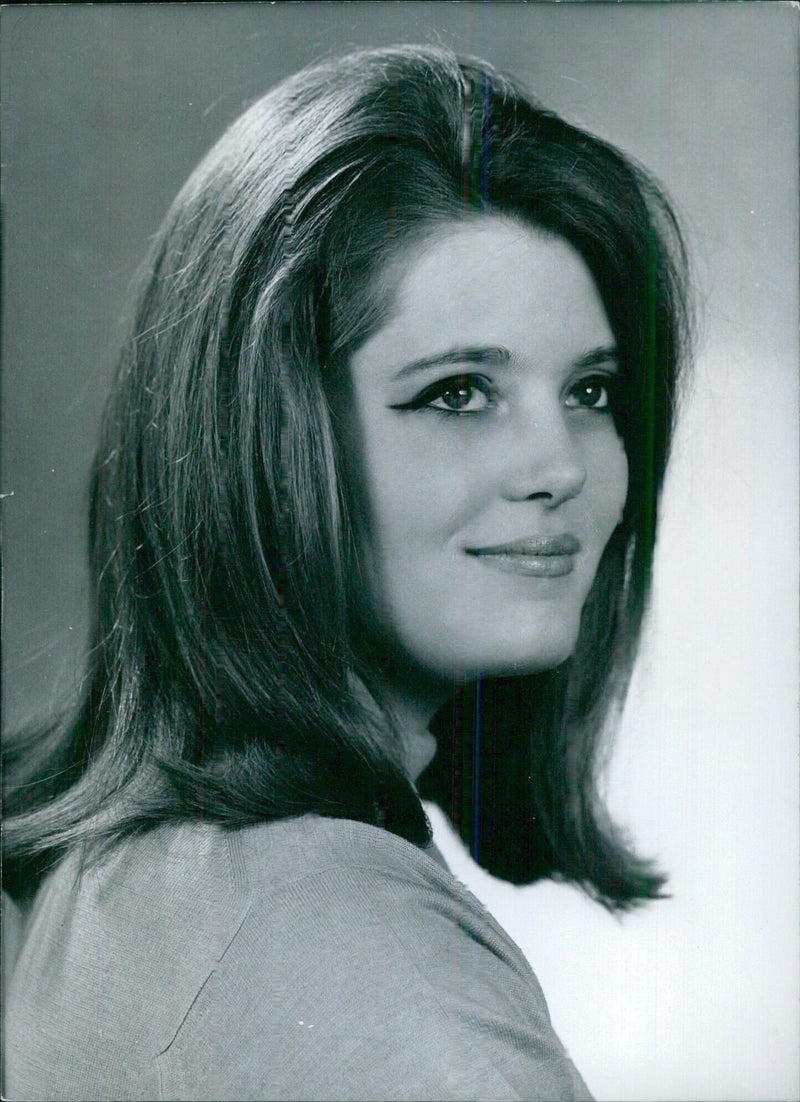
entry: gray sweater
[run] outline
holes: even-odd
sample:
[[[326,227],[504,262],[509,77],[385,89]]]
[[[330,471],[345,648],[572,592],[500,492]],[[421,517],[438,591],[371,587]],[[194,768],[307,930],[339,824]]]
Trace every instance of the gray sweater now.
[[[357,822],[306,817],[230,831],[211,824],[169,825],[123,843],[104,862],[80,874],[77,855],[64,860],[42,885],[32,910],[6,998],[6,1099],[285,1099],[300,1100],[589,1099],[589,1094],[553,1031],[540,987],[521,953],[476,899],[443,866],[435,852],[422,850],[386,832]]]

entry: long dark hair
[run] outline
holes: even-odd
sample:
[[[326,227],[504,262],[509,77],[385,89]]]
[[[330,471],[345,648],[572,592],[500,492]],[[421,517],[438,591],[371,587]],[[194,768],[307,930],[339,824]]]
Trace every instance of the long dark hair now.
[[[93,472],[90,526],[95,625],[84,691],[75,711],[34,736],[8,742],[4,873],[18,895],[68,846],[105,843],[172,818],[201,817],[231,826],[312,812],[375,823],[419,845],[430,838],[427,818],[402,765],[398,740],[359,702],[358,682],[382,699],[381,637],[359,583],[360,509],[346,480],[326,394],[329,382],[383,316],[375,269],[397,245],[431,224],[491,210],[507,212],[573,243],[594,276],[620,351],[628,399],[618,418],[631,473],[624,519],[607,548],[584,611],[577,652],[562,668],[531,678],[482,682],[458,693],[437,720],[441,749],[421,788],[441,801],[485,867],[518,883],[553,874],[576,881],[611,907],[657,894],[663,880],[625,846],[597,799],[598,746],[624,697],[647,599],[657,516],[686,327],[683,248],[673,215],[654,181],[620,152],[541,107],[518,85],[481,62],[432,48],[401,47],[355,54],[301,72],[258,101],[230,128],[183,187],[151,249],[130,334],[122,351]]]

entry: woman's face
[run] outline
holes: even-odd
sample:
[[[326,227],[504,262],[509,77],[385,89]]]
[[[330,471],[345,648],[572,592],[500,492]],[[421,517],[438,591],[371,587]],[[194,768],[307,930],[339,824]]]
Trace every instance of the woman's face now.
[[[604,548],[622,515],[628,480],[626,455],[612,416],[617,365],[613,336],[594,281],[580,255],[567,243],[504,217],[489,215],[441,225],[422,241],[409,245],[382,273],[392,305],[388,318],[354,353],[349,367],[355,417],[349,429],[368,513],[368,560],[378,608],[394,645],[414,671],[441,680],[537,672],[563,662],[575,648],[582,609]]]

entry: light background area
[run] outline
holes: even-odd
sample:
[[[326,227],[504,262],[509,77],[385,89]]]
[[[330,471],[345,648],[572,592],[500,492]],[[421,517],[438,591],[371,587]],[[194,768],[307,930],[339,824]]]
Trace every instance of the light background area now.
[[[696,372],[665,497],[652,620],[608,780],[611,805],[647,853],[658,854],[671,875],[672,898],[618,921],[565,886],[546,884],[520,890],[492,881],[468,860],[436,814],[436,837],[452,864],[523,947],[544,987],[556,1027],[599,1099],[794,1099],[800,1094],[798,926],[797,520],[798,236],[797,197],[797,11],[787,4],[357,4],[8,7],[3,11],[4,383],[5,577],[4,712],[9,727],[44,709],[73,682],[86,627],[83,516],[87,470],[131,278],[172,197],[201,154],[251,99],[307,62],[350,46],[436,40],[479,55],[525,79],[545,103],[635,154],[663,181],[683,216],[696,266],[701,325]]]

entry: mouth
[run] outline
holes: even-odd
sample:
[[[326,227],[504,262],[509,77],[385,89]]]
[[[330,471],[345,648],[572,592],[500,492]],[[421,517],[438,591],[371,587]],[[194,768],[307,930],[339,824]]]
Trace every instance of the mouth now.
[[[481,560],[484,564],[500,571],[532,577],[556,577],[570,574],[575,568],[574,556],[581,550],[581,543],[569,533],[554,537],[529,537],[503,544],[476,548],[467,548],[466,553]]]

